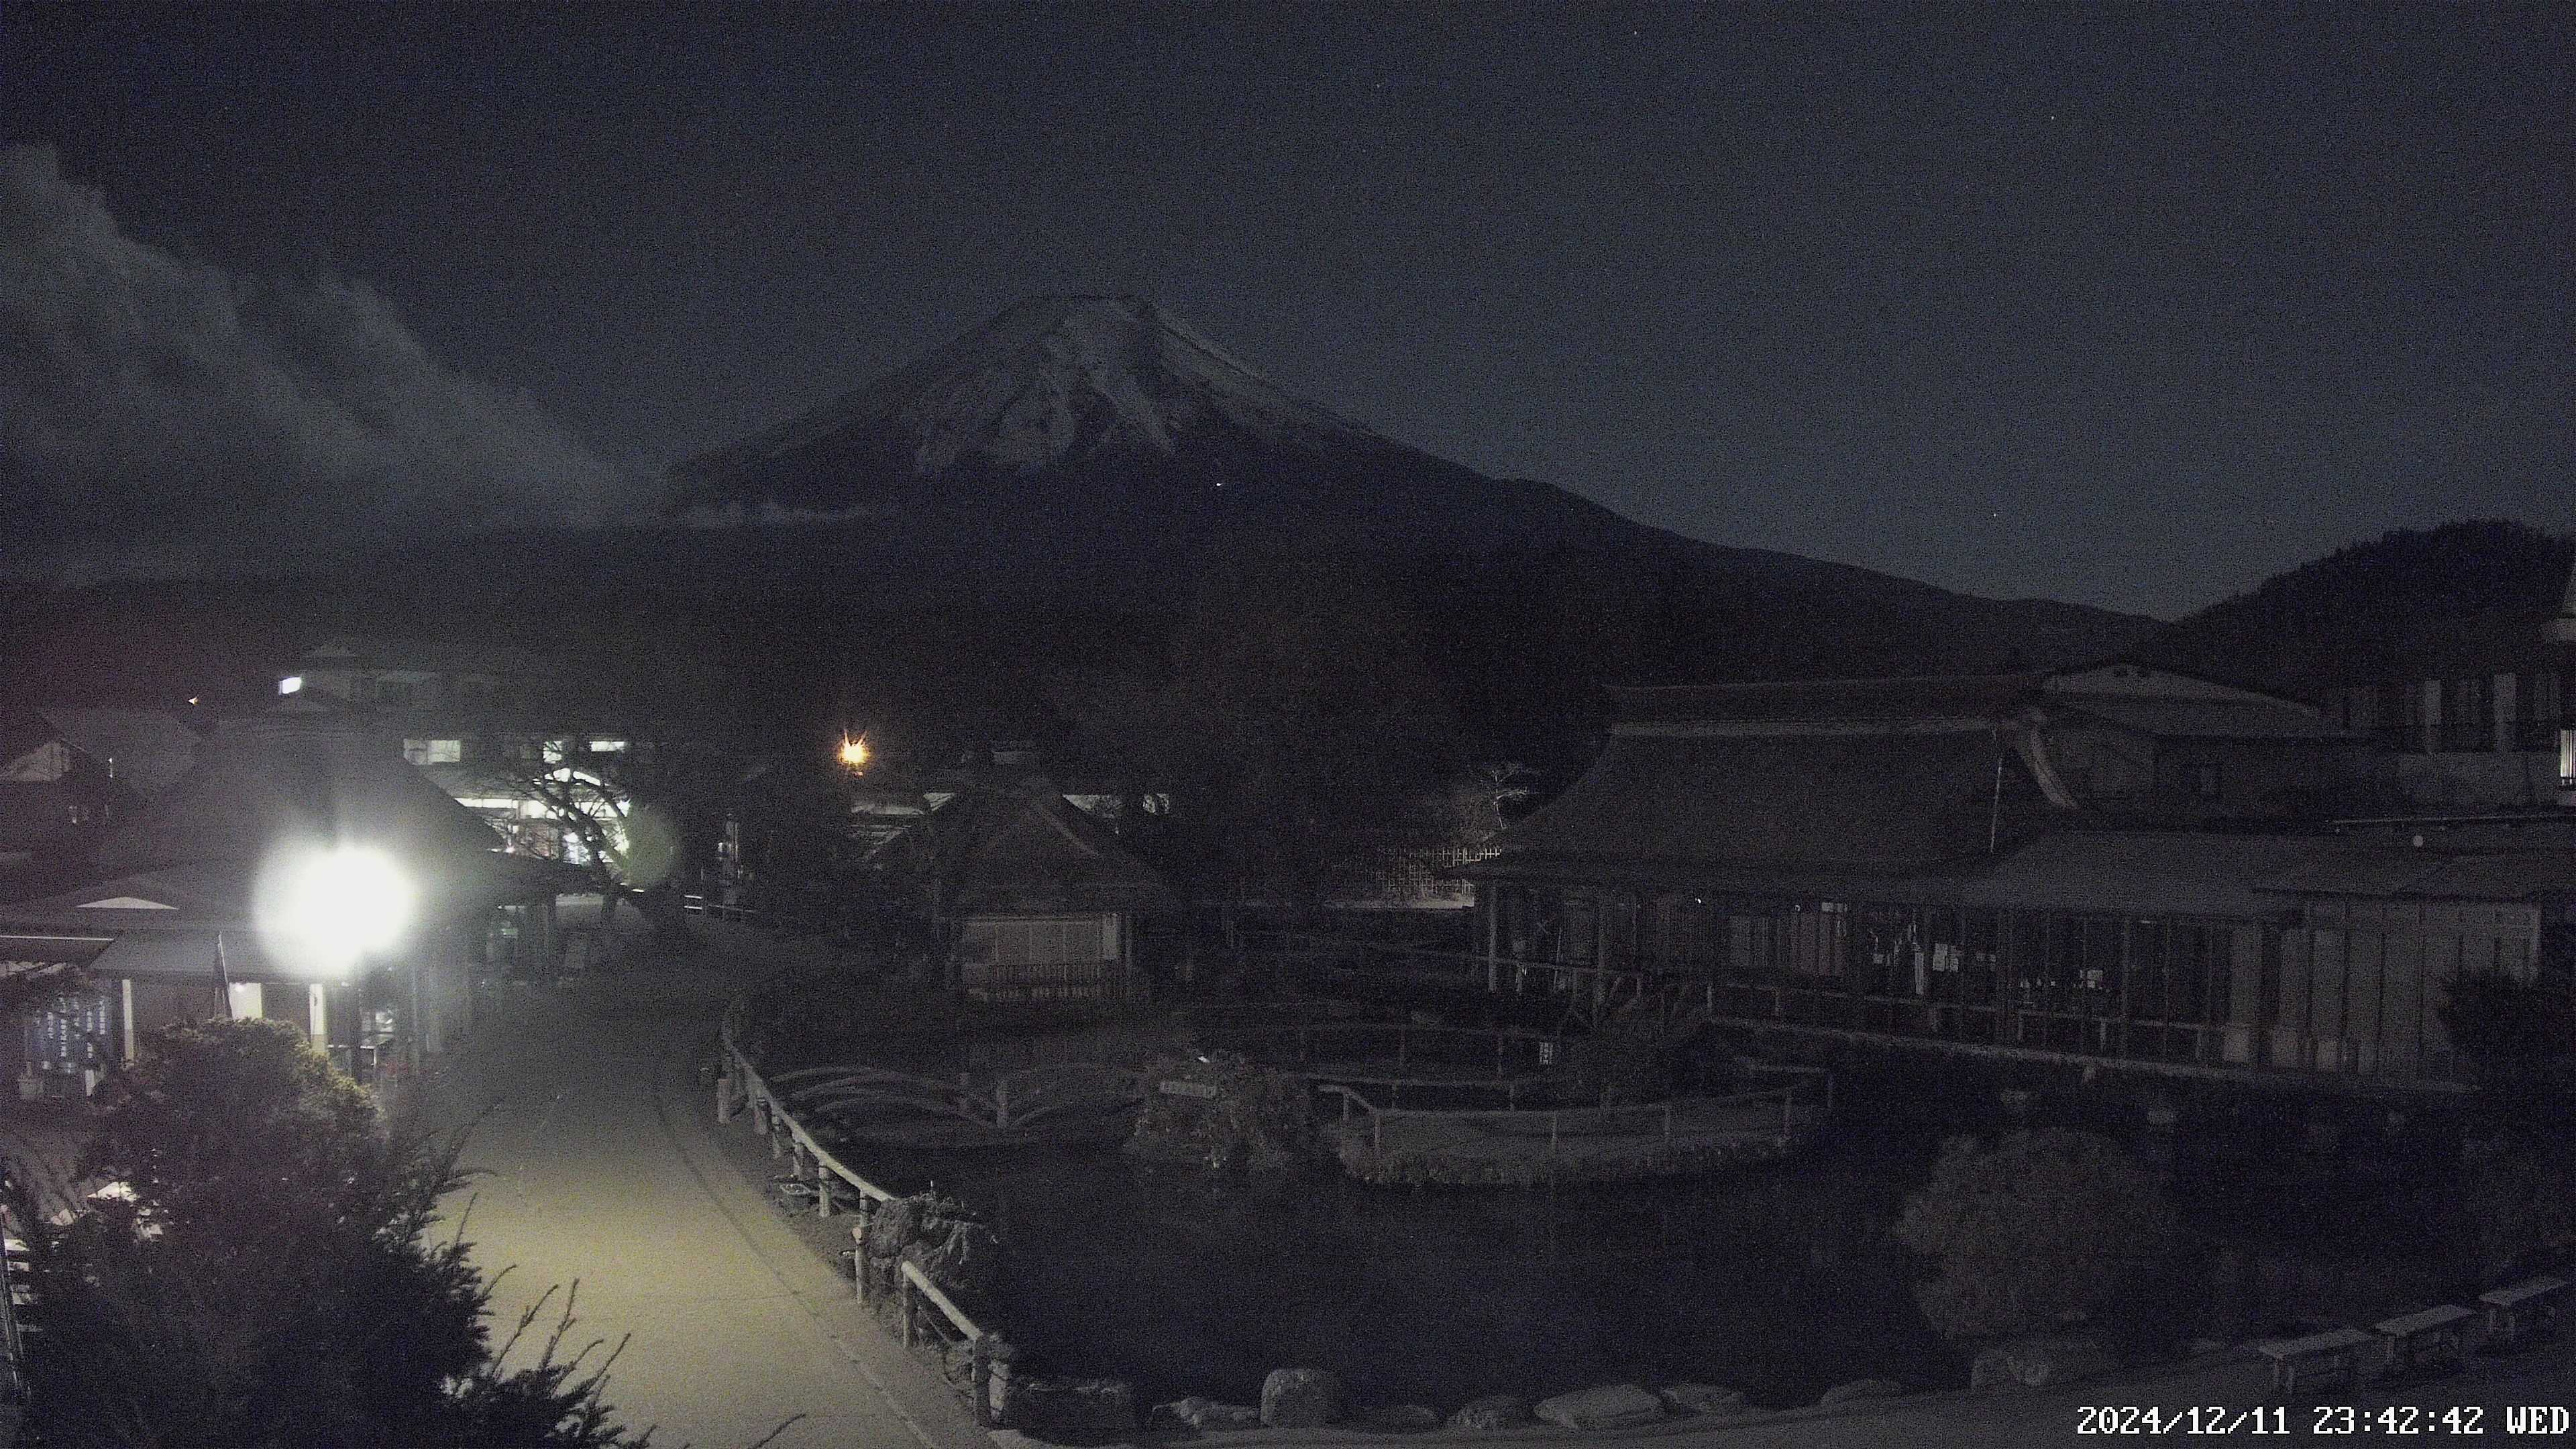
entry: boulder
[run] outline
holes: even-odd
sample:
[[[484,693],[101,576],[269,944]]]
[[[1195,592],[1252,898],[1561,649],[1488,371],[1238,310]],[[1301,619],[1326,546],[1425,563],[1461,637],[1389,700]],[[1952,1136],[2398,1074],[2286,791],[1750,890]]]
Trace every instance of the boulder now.
[[[1677,1383],[1661,1389],[1658,1394],[1666,1406],[1676,1413],[1725,1417],[1740,1416],[1754,1411],[1745,1394],[1735,1389],[1696,1383]]]
[[[1149,1414],[1147,1428],[1184,1427],[1201,1430],[1227,1430],[1261,1427],[1261,1411],[1258,1407],[1222,1403],[1200,1396],[1190,1396],[1183,1399],[1155,1406]]]
[[[1533,1422],[1529,1404],[1513,1395],[1489,1395],[1471,1401],[1449,1417],[1443,1426],[1452,1431],[1490,1431],[1518,1427]]]
[[[2108,1354],[2094,1341],[2077,1338],[2041,1338],[2005,1343],[1981,1352],[1971,1366],[1971,1386],[1975,1388],[2042,1388],[2108,1370],[2112,1365]]]
[[[1138,1426],[1132,1386],[1122,1380],[1054,1378],[1014,1375],[995,1379],[997,1421],[1011,1428],[1042,1435],[1062,1434],[1081,1435],[1133,1433]]]
[[[1371,1406],[1351,1415],[1348,1423],[1368,1431],[1390,1433],[1422,1433],[1439,1429],[1443,1423],[1437,1411],[1426,1406],[1416,1404]]]
[[[1589,1430],[1631,1427],[1661,1420],[1664,1415],[1663,1401],[1634,1383],[1591,1388],[1542,1400],[1532,1410],[1537,1419],[1571,1429]]]
[[[1338,1376],[1327,1370],[1297,1367],[1274,1370],[1266,1377],[1261,1394],[1260,1421],[1265,1428],[1309,1428],[1327,1425],[1342,1417],[1343,1391]]]
[[[1859,1400],[1898,1396],[1906,1392],[1903,1385],[1895,1381],[1878,1378],[1864,1378],[1835,1385],[1824,1392],[1818,1401],[1819,1405],[1828,1406]]]

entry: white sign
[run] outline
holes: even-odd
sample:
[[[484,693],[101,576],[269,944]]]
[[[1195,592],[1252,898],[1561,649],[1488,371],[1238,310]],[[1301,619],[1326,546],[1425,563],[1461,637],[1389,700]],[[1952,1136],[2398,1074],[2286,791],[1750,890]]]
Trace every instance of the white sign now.
[[[1166,1079],[1158,1084],[1159,1090],[1164,1094],[1205,1099],[1214,1099],[1219,1096],[1219,1090],[1215,1085]]]

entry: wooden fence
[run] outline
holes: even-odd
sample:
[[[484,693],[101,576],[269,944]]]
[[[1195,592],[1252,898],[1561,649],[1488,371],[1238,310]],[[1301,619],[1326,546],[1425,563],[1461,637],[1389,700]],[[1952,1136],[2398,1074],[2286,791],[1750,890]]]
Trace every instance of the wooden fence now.
[[[1802,1106],[1809,1122],[1831,1116],[1834,1098],[1833,1075],[1826,1069],[1740,1059],[1739,1065],[1753,1075],[1786,1078],[1779,1083],[1721,1097],[1677,1097],[1649,1103],[1592,1107],[1484,1110],[1440,1110],[1376,1105],[1350,1086],[1337,1082],[1320,1083],[1317,1090],[1338,1097],[1345,1127],[1356,1112],[1365,1114],[1373,1153],[1383,1155],[1389,1123],[1400,1132],[1412,1125],[1546,1141],[1545,1159],[1555,1160],[1570,1140],[1649,1136],[1672,1139],[1678,1123],[1684,1134],[1705,1129],[1711,1122],[1750,1117],[1744,1109],[1778,1107],[1780,1145],[1787,1146],[1800,1123]]]
[[[756,1129],[767,1139],[772,1156],[791,1155],[795,1177],[812,1182],[816,1215],[829,1218],[836,1210],[835,1193],[843,1193],[860,1220],[852,1227],[854,1291],[863,1303],[868,1295],[865,1232],[877,1206],[895,1197],[839,1160],[788,1107],[788,1099],[757,1071],[736,1040],[741,1004],[738,1000],[727,1012],[720,1037],[720,1070],[716,1085],[716,1118],[721,1124],[748,1109]],[[945,1343],[964,1344],[970,1355],[969,1391],[977,1424],[993,1428],[991,1373],[995,1337],[966,1314],[912,1262],[900,1263],[897,1281],[902,1342],[909,1348],[925,1333],[937,1333]]]

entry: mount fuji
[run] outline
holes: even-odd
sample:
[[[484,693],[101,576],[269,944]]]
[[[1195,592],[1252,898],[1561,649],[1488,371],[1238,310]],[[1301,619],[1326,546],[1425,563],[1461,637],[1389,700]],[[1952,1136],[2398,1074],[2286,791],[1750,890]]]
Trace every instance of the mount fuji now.
[[[1636,526],[1557,488],[1495,479],[1387,439],[1294,396],[1154,302],[1131,296],[1050,296],[1024,301],[909,367],[755,436],[691,460],[677,468],[677,506],[700,521],[868,518],[1002,506],[1023,522],[1053,512],[1081,532],[1118,522],[1141,527],[1144,552],[1179,537],[1203,545],[1218,536],[1277,534],[1367,551],[1428,546],[1482,553],[1503,545],[1604,540]]]
[[[834,571],[928,591],[1054,588],[1169,603],[1197,579],[1255,551],[1367,559],[1411,581],[1427,610],[1479,615],[1434,631],[1463,639],[1579,617],[1603,672],[1666,677],[1715,673],[1921,672],[2016,667],[2104,657],[2141,639],[2153,621],[2053,601],[1980,599],[1872,571],[1775,552],[1724,547],[1650,528],[1542,481],[1494,478],[1375,434],[1285,390],[1165,309],[1136,296],[1036,297],[879,381],[676,469],[674,505],[707,549],[732,534],[773,579]]]

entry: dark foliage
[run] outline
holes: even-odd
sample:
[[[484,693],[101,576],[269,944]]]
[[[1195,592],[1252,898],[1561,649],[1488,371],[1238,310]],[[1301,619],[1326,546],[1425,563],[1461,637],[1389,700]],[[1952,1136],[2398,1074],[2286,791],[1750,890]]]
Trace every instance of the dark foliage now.
[[[609,1355],[561,1352],[570,1308],[534,1364],[505,1370],[500,1359],[534,1319],[496,1348],[484,1322],[489,1293],[459,1236],[432,1237],[438,1198],[461,1183],[455,1149],[384,1133],[371,1101],[283,1022],[252,1020],[173,1028],[156,1036],[144,1060],[115,1076],[83,1168],[124,1186],[63,1226],[44,1223],[25,1200],[15,1205],[30,1243],[35,1323],[28,1356],[27,1434],[45,1446],[457,1446],[565,1449],[642,1444],[610,1421],[601,1393]]]
[[[2445,998],[2436,1011],[2451,1040],[2490,1078],[2524,1077],[2544,1072],[2576,1054],[2576,1000],[2566,989],[2544,986],[2505,972],[2461,972],[2444,982]]]
[[[2100,1314],[2122,1298],[2123,1290],[2154,1279],[2174,1238],[2174,1219],[2159,1177],[2105,1137],[2056,1128],[2013,1133],[1990,1147],[1964,1137],[1948,1141],[1927,1185],[1909,1199],[1895,1231],[1901,1242],[1936,1261],[1939,1272],[1916,1289],[1919,1303],[1932,1326],[1953,1338],[1987,1338],[2052,1331]]]
[[[2337,686],[2394,678],[2412,669],[2487,668],[2498,646],[2526,652],[2537,623],[2556,611],[2576,550],[2576,539],[2507,520],[2457,522],[2429,530],[2395,531],[2271,578],[2254,589],[2180,620],[2140,649],[2140,658],[2309,696]]]

